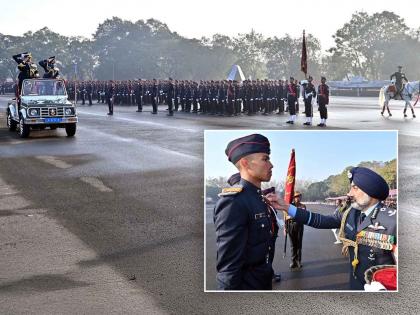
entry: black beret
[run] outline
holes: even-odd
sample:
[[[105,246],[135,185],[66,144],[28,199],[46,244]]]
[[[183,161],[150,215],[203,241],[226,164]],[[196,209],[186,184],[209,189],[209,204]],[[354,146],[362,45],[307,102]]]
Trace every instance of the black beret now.
[[[269,141],[265,136],[258,134],[254,134],[236,139],[230,142],[227,146],[225,152],[228,158],[228,160],[235,164],[243,157],[253,153],[265,153],[270,154],[270,145]]]
[[[389,193],[389,187],[385,180],[380,175],[373,171],[367,168],[363,167],[353,167],[348,173],[349,180],[352,182],[368,195],[373,198],[380,200],[384,200],[388,197]]]

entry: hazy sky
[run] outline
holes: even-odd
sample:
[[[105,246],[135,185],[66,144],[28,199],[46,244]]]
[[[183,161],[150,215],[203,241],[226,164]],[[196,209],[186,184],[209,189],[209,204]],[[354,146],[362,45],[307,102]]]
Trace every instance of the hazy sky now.
[[[300,37],[303,29],[319,38],[324,50],[332,46],[334,42],[331,36],[349,20],[355,11],[364,11],[370,13],[381,12],[385,10],[392,11],[405,19],[407,25],[412,28],[420,27],[419,10],[420,6],[416,0],[407,0],[401,3],[394,0],[323,0],[319,1],[309,0],[290,1],[268,0],[209,0],[205,1],[177,0],[150,0],[146,1],[126,0],[111,1],[85,0],[58,1],[48,0],[21,0],[17,1],[3,0],[1,5],[0,16],[0,33],[11,35],[21,35],[28,30],[35,31],[45,26],[65,36],[78,35],[90,38],[95,31],[99,23],[114,16],[133,21],[155,18],[167,24],[171,30],[189,38],[211,37],[215,32],[235,37],[238,33],[245,33],[253,29],[267,37],[272,36],[282,37],[286,32],[293,37]]]
[[[226,131],[205,131],[205,178],[222,176],[227,177],[237,172],[235,166],[228,161],[224,151],[228,143],[233,139],[255,133],[260,133],[266,136],[271,144],[271,160],[274,166],[272,179],[278,181],[285,180],[292,148],[295,148],[296,168],[296,179],[324,180],[330,175],[341,173],[345,167],[358,164],[363,161],[387,161],[397,158],[397,137],[395,131],[313,131],[309,132],[301,131]]]

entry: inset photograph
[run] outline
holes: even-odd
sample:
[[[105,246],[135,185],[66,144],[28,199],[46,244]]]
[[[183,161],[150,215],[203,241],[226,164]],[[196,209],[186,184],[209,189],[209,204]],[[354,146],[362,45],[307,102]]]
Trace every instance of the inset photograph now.
[[[363,291],[369,292],[386,291],[398,292],[398,214],[397,210],[398,182],[398,131],[324,131],[206,130],[204,137],[205,142],[204,161],[205,208],[204,229],[204,288],[205,292],[224,291]]]

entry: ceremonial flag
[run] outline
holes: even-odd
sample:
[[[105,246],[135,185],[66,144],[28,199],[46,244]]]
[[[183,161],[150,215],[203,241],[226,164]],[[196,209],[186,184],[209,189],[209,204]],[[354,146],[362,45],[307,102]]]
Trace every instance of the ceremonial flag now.
[[[293,200],[294,192],[295,180],[296,168],[295,155],[295,151],[296,150],[292,149],[291,156],[287,173],[286,183],[285,184],[285,188],[284,201],[287,203],[291,203]]]
[[[303,39],[302,46],[301,63],[301,71],[304,72],[306,79],[307,73],[307,51],[306,46],[305,31],[303,31]]]

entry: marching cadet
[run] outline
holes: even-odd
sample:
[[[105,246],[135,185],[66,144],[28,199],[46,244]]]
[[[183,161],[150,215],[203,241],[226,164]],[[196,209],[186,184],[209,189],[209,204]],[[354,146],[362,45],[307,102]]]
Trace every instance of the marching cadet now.
[[[192,113],[198,113],[198,105],[200,97],[200,93],[198,85],[198,83],[194,81],[192,81],[192,98],[193,106]],[[201,105],[200,103],[200,107],[201,109]]]
[[[235,100],[235,94],[234,87],[231,80],[229,80],[228,85],[226,91],[227,95],[227,106],[226,104],[227,114],[230,116],[234,116],[235,112],[234,102]]]
[[[208,89],[209,89],[207,81],[206,82],[200,81],[200,87],[199,85],[200,93],[200,110],[202,114],[206,114],[208,111],[209,106],[208,97]]]
[[[313,79],[312,76],[309,76],[307,82],[308,80],[307,84],[303,85],[304,86],[303,95],[305,107],[305,111],[306,121],[303,125],[308,125],[308,126],[312,125],[313,111],[312,101],[315,96],[316,98],[316,92],[315,87],[312,83]]]
[[[152,110],[151,114],[157,114],[157,105],[158,89],[157,80],[155,79],[153,79],[152,83],[151,98],[152,106]]]
[[[171,78],[169,78],[168,88],[167,92],[167,96],[168,112],[167,116],[173,116],[173,100],[175,96],[174,92],[174,88],[173,79]]]
[[[291,205],[287,205],[274,194],[268,195],[267,199],[273,207],[286,212],[298,222],[319,229],[327,229],[340,228],[339,238],[343,243],[343,254],[349,257],[349,282],[351,290],[363,290],[365,283],[365,271],[374,266],[383,265],[396,265],[397,261],[396,216],[397,209],[387,208],[384,203],[389,194],[389,187],[385,180],[380,175],[365,167],[355,167],[348,171],[348,175],[351,185],[348,195],[352,201],[351,206],[343,212],[337,211],[332,215],[323,215]]]
[[[138,107],[137,112],[142,112],[143,93],[143,84],[141,79],[138,79],[136,84],[135,87],[135,93],[136,103]]]
[[[285,123],[293,124],[296,119],[296,112],[297,92],[297,87],[294,82],[295,82],[294,78],[290,76],[290,82],[287,86],[287,99],[289,114],[289,120]]]
[[[16,91],[16,96],[18,97],[22,88],[22,86],[23,80],[28,79],[35,78],[39,77],[39,76],[36,64],[32,63],[32,57],[31,53],[27,52],[23,53],[12,56],[15,61],[17,62],[19,71],[20,71],[18,77],[18,88]]]
[[[236,139],[229,143],[225,151],[229,161],[233,163],[238,169],[241,177],[238,185],[223,189],[219,199],[214,209],[214,221],[216,233],[217,257],[216,267],[217,271],[216,281],[218,290],[271,290],[273,277],[272,260],[274,253],[274,243],[278,230],[275,211],[266,200],[261,189],[261,183],[271,180],[273,166],[270,161],[270,144],[267,138],[259,134],[253,134],[248,136]]]
[[[55,67],[55,56],[53,56],[49,58],[41,61],[39,61],[39,65],[43,68],[45,72],[43,76],[43,78],[54,78],[52,79],[58,78],[59,74],[59,72],[58,68]]]
[[[108,85],[106,89],[106,96],[107,102],[109,109],[109,113],[108,111],[107,115],[113,115],[113,111],[115,92],[115,84],[113,80],[109,81]]]
[[[243,94],[242,96],[243,90],[239,83],[235,80],[233,81],[234,85],[234,93],[235,97],[234,104],[235,109],[234,114],[236,115],[240,115],[241,113],[242,108],[241,102],[242,104]]]
[[[88,97],[88,100],[89,106],[92,106],[92,100],[93,88],[92,81],[88,81],[86,84],[86,93]]]
[[[317,101],[319,108],[320,116],[321,120],[320,124],[317,125],[321,127],[326,127],[327,113],[327,109],[326,105],[330,104],[329,103],[329,87],[326,83],[326,78],[322,76],[321,79],[321,83],[318,87],[318,94]]]

